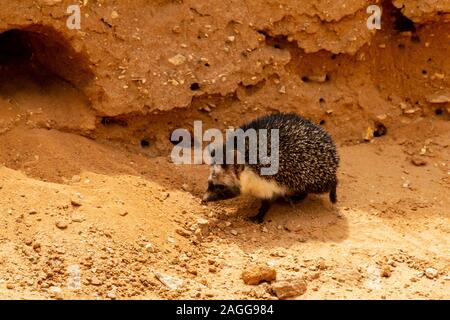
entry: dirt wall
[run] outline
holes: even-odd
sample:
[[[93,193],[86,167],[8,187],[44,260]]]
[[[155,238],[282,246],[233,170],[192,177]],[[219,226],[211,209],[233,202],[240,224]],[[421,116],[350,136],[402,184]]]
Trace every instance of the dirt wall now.
[[[66,25],[68,17],[67,8],[73,1],[31,1],[1,1],[0,31],[18,29],[28,33],[29,37],[40,41],[31,41],[37,60],[52,71],[73,83],[87,96],[98,114],[112,116],[136,112],[142,113],[190,106],[197,97],[233,94],[244,88],[264,83],[262,90],[267,93],[261,103],[276,105],[279,99],[289,108],[294,103],[307,109],[315,102],[307,93],[314,90],[304,81],[308,75],[320,80],[325,76],[323,68],[331,54],[343,56],[356,66],[370,63],[356,53],[363,51],[380,52],[376,39],[377,34],[390,35],[394,32],[388,22],[393,9],[390,2],[340,1],[158,1],[81,1],[81,30],[69,30]],[[450,9],[450,1],[394,1],[394,5],[415,22],[419,23],[418,28],[425,28],[428,23],[447,20]],[[369,15],[366,11],[368,4],[384,5],[384,23],[380,31],[370,30],[365,26]],[[438,45],[448,39],[448,27],[435,33],[432,45]],[[337,94],[342,84],[332,77],[330,85]],[[266,100],[275,88],[279,92],[274,99]],[[372,86],[373,75],[369,72],[366,86]],[[440,86],[448,84],[448,76]],[[300,68],[290,68],[296,64]]]

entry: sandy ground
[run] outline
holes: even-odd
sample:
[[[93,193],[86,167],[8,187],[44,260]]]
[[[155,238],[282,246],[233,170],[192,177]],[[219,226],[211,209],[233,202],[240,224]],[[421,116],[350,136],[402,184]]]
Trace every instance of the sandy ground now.
[[[18,2],[4,1],[0,15],[0,221],[0,299],[276,299],[272,288],[284,280],[306,282],[306,289],[296,299],[450,299],[450,78],[448,1],[383,1],[382,30],[367,31],[366,1],[346,0],[345,4],[316,0],[307,7],[294,0],[271,1],[272,5],[261,6],[259,1],[179,1],[91,2],[83,8],[83,30],[67,30],[65,12],[58,4],[72,1],[46,1],[42,7],[32,0]],[[339,171],[338,203],[332,207],[326,196],[311,196],[297,204],[278,203],[271,209],[264,224],[256,226],[247,219],[257,211],[259,204],[255,199],[240,198],[204,206],[199,202],[206,188],[208,172],[206,165],[173,165],[170,160],[170,133],[177,128],[192,128],[193,120],[202,120],[205,128],[225,128],[273,111],[294,111],[325,127],[336,140],[342,161]],[[249,286],[240,278],[243,271],[258,264],[274,269],[278,275],[275,282]],[[186,59],[177,64],[171,59],[180,54]]]
[[[238,199],[207,206],[199,204],[208,174],[207,166],[177,166],[170,163],[168,157],[150,157],[146,154],[127,150],[115,144],[100,143],[84,137],[59,131],[18,126],[1,136],[1,160],[14,170],[4,167],[0,168],[0,269],[0,298],[7,298],[254,298],[273,299],[267,283],[256,286],[245,285],[240,277],[245,267],[257,264],[267,264],[277,270],[277,279],[306,278],[308,287],[301,299],[367,298],[372,299],[449,299],[450,260],[449,231],[450,132],[448,120],[421,119],[369,143],[340,147],[342,166],[339,173],[338,203],[334,208],[323,196],[311,196],[298,205],[278,204],[272,209],[263,225],[255,225],[246,219],[257,210],[258,203],[251,199]],[[155,275],[167,275],[183,281],[177,289],[170,289],[159,281]],[[81,288],[71,288],[72,268],[80,268]],[[427,268],[435,268],[439,274],[430,278],[424,273]],[[56,179],[55,171],[60,178],[66,175],[65,182],[45,182]],[[410,157],[424,161],[425,165],[415,166]],[[422,133],[411,138],[412,131]]]

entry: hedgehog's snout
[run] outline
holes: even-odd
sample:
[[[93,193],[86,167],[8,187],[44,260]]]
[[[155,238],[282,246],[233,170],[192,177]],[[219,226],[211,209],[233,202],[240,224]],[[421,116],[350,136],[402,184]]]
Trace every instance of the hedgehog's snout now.
[[[202,199],[203,203],[223,200],[230,199],[236,197],[240,194],[240,189],[234,186],[229,186],[222,184],[215,184],[212,180],[208,180],[208,187]]]

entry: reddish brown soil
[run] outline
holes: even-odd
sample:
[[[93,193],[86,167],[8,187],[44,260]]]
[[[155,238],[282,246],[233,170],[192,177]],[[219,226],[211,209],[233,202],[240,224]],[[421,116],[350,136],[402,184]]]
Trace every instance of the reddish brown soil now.
[[[86,8],[91,18],[82,34],[73,35],[63,29],[65,15],[57,12],[60,1],[47,1],[39,10],[29,1],[4,3],[1,17],[0,30],[19,29],[19,35],[0,39],[0,151],[0,298],[149,299],[273,299],[269,284],[245,285],[240,275],[247,266],[258,264],[269,265],[277,271],[277,280],[305,277],[308,289],[298,299],[450,299],[450,104],[431,102],[436,95],[450,97],[450,76],[448,7],[445,1],[430,7],[407,1],[392,1],[415,22],[415,31],[400,32],[395,28],[400,12],[384,0],[383,29],[375,33],[352,27],[365,22],[365,1],[347,1],[347,8],[329,8],[320,0],[304,8],[289,1],[274,1],[292,8],[292,18],[277,6],[261,8],[256,1],[248,1],[249,12],[242,14],[241,2],[221,1],[215,6],[209,1],[160,2],[114,5],[98,0]],[[236,126],[259,115],[275,111],[294,111],[322,124],[335,138],[342,159],[337,205],[332,206],[325,196],[311,196],[297,205],[275,204],[263,225],[255,225],[247,219],[258,209],[258,201],[245,197],[205,206],[200,203],[208,175],[207,165],[174,165],[170,160],[169,134],[176,128],[192,128],[193,120],[202,120],[205,128]],[[178,53],[197,57],[178,68],[166,60]],[[184,281],[174,290],[157,279],[160,273]],[[70,271],[74,266],[81,271],[79,290],[67,286],[73,277]],[[141,43],[132,37],[136,29],[128,26],[125,17],[137,19]],[[34,23],[31,27],[12,13],[23,9]],[[316,28],[313,34],[297,28],[297,24],[309,22]],[[31,50],[32,56],[1,53],[12,49]],[[116,9],[120,18],[100,20]],[[201,91],[190,90],[191,81],[199,82]],[[222,51],[225,44],[236,47],[229,54]],[[236,40],[232,43],[224,41],[234,31]],[[60,57],[74,56],[69,63]],[[424,272],[435,268],[435,275]],[[314,80],[325,75],[324,82]],[[251,47],[248,56],[241,54]]]

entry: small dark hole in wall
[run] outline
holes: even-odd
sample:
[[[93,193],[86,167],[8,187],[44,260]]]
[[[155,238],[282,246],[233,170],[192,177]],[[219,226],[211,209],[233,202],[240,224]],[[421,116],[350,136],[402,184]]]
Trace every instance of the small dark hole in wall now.
[[[379,137],[383,136],[387,134],[387,130],[386,126],[380,123],[381,124],[377,124],[376,129],[374,131],[374,137]]]
[[[325,78],[325,82],[326,82],[330,81],[330,76],[327,74]]]
[[[411,37],[411,41],[415,43],[420,43],[420,37],[418,35],[414,35]]]
[[[105,126],[112,125],[117,125],[125,127],[128,125],[126,121],[122,119],[119,119],[111,117],[102,117],[100,123]]]
[[[331,57],[332,60],[335,60],[337,58],[337,54],[332,54]]]
[[[206,66],[204,67],[210,67],[210,64],[208,63],[203,64]]]
[[[148,148],[150,146],[150,142],[146,139],[142,139],[140,143],[142,148]]]
[[[441,108],[439,108],[435,110],[435,114],[439,116],[443,114],[443,109]]]
[[[321,125],[325,125],[326,121],[324,120],[320,120],[319,124]]]
[[[404,44],[400,44],[399,43],[398,48],[403,49],[405,48],[405,45]]]
[[[308,82],[311,80],[307,77],[309,76],[302,76],[301,79],[303,82]]]
[[[13,30],[15,29],[0,33],[0,65],[5,65],[11,63],[19,63],[17,62],[31,59],[33,53],[31,46],[27,40],[26,33],[19,30]]]
[[[422,74],[425,75],[427,74],[427,71],[426,70],[422,70]]]
[[[190,88],[192,91],[196,91],[200,89],[200,85],[199,84],[195,82],[196,83],[192,83],[190,87]]]
[[[106,125],[110,124],[110,118],[106,117],[104,117],[101,119],[101,123],[102,125]]]
[[[320,98],[319,101],[320,106],[324,106],[326,103],[325,99],[324,98]]]
[[[416,31],[416,29],[413,21],[402,14],[401,10],[397,9],[394,13],[394,19],[395,17],[394,25],[394,29],[400,32],[412,31],[412,32]]]

